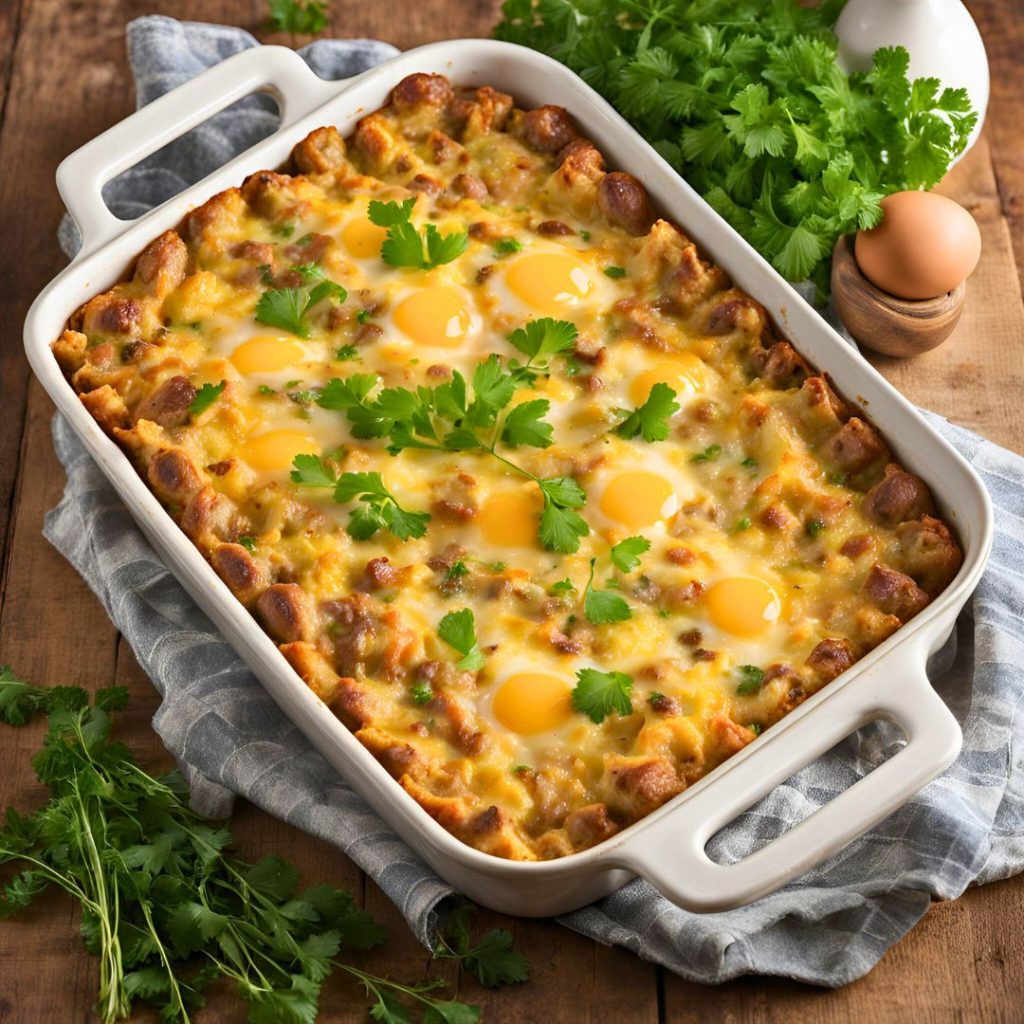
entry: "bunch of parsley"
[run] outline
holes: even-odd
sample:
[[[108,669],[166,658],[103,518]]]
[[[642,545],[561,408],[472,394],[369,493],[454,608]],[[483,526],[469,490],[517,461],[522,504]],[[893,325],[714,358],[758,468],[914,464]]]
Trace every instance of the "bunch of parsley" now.
[[[813,279],[822,295],[827,293],[831,252],[839,235],[879,223],[881,198],[891,192],[934,185],[965,146],[977,119],[964,89],[943,89],[937,78],[907,80],[908,54],[902,47],[879,49],[870,72],[845,74],[836,63],[837,41],[831,29],[846,0],[824,0],[812,9],[787,0],[507,0],[494,36],[539,50],[563,62],[612,102],[701,195],[790,280]]]
[[[408,986],[368,973],[338,958],[343,947],[365,951],[386,941],[386,932],[343,891],[326,884],[298,891],[298,873],[291,864],[271,855],[250,866],[228,854],[231,832],[198,816],[188,807],[186,784],[176,772],[155,779],[141,769],[125,746],[110,739],[111,715],[128,696],[122,687],[99,690],[92,704],[80,687],[40,688],[18,679],[6,668],[0,669],[0,721],[21,726],[37,713],[47,713],[50,727],[33,767],[51,795],[44,807],[26,816],[9,807],[0,836],[0,865],[17,864],[22,869],[0,886],[0,919],[27,908],[37,894],[54,884],[80,903],[82,935],[88,950],[99,958],[99,990],[95,1010],[104,1024],[130,1016],[135,1000],[155,1005],[163,1022],[188,1022],[190,1013],[204,1004],[204,989],[220,976],[232,980],[247,1006],[250,1024],[310,1024],[316,1017],[321,985],[334,968],[356,978],[371,999],[370,1017],[383,1024],[410,1024],[415,1007],[423,1024],[477,1024],[478,1008],[435,995],[439,979]],[[438,954],[459,960],[487,986],[525,980],[530,965],[511,949],[511,935],[495,929],[474,946],[462,919],[458,922],[455,946],[445,944]]]

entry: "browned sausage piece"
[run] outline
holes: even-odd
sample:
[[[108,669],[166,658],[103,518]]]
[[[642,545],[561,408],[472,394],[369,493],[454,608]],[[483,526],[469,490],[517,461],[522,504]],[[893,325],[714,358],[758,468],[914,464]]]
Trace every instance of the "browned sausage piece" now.
[[[299,585],[291,583],[277,583],[267,588],[256,603],[256,608],[268,633],[280,643],[290,643],[301,640],[310,641],[312,629],[304,592]]]
[[[930,493],[924,482],[895,463],[890,463],[885,467],[884,476],[866,495],[864,501],[864,512],[869,519],[881,525],[891,527],[910,519],[918,519],[921,515],[934,511]]]
[[[810,367],[789,342],[780,340],[770,347],[756,350],[751,357],[757,376],[768,381],[774,386],[781,389],[798,386],[810,373]]]
[[[728,298],[714,306],[710,311],[705,329],[707,334],[719,336],[739,330],[753,337],[759,336],[764,329],[767,319],[764,308],[754,300],[744,296]]]
[[[246,548],[237,543],[222,543],[212,550],[211,561],[214,569],[238,599],[247,605],[253,602],[266,586],[267,581],[261,568]]]
[[[134,279],[144,285],[151,294],[160,297],[166,296],[182,282],[186,274],[188,253],[184,242],[175,231],[167,231],[149,244],[139,257],[135,267]]]
[[[528,144],[541,152],[554,154],[561,150],[576,138],[579,134],[571,117],[564,108],[552,105],[546,105],[525,113],[523,117],[523,135]]]
[[[460,173],[452,180],[451,187],[459,195],[480,201],[488,196],[488,188],[482,179],[474,175],[466,173]]]
[[[164,449],[155,453],[148,463],[147,477],[157,495],[166,501],[183,505],[202,488],[202,480],[197,469],[187,455],[177,449]]]
[[[588,848],[615,834],[618,830],[617,824],[609,817],[607,806],[601,802],[583,806],[567,815],[563,825],[574,847],[578,849]]]
[[[897,528],[897,534],[908,570],[929,595],[935,596],[949,584],[959,570],[962,563],[962,553],[946,525],[938,519],[926,514],[920,519],[902,523]]]
[[[437,74],[415,73],[408,76],[398,83],[392,91],[390,100],[397,111],[407,111],[422,106],[445,107],[452,98],[453,91],[450,83],[446,77]]]
[[[608,802],[633,821],[644,816],[684,789],[686,784],[680,780],[672,763],[667,757],[634,757],[612,754],[605,757],[606,766],[603,781],[609,784]]]
[[[924,608],[929,603],[930,597],[910,577],[876,562],[872,567],[861,591],[884,612],[898,617],[902,622],[906,622]]]
[[[844,638],[826,638],[819,642],[807,657],[807,665],[814,669],[823,682],[831,681],[855,663],[856,657],[850,642]]]
[[[166,427],[178,426],[185,422],[189,415],[189,409],[196,395],[196,390],[187,377],[179,374],[164,381],[140,402],[134,413],[134,421],[145,419]]]
[[[628,173],[615,171],[605,175],[598,184],[598,205],[604,216],[612,223],[621,227],[633,236],[646,235],[654,221],[654,214],[649,201],[647,191],[637,179]]]
[[[138,300],[110,292],[95,297],[86,304],[82,312],[82,330],[86,335],[101,334],[131,335],[141,326],[143,308]]]
[[[824,446],[824,454],[831,463],[844,472],[857,473],[881,458],[888,458],[888,449],[875,430],[865,422],[857,417],[851,417]]]
[[[345,143],[337,129],[333,125],[316,129],[294,147],[292,154],[292,161],[299,172],[305,174],[318,174],[338,170],[346,165]]]

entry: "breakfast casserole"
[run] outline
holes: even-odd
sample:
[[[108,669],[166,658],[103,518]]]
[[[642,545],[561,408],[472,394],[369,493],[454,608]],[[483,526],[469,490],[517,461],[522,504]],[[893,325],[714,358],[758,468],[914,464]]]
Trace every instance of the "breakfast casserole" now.
[[[488,87],[461,90],[439,75],[416,74],[398,83],[385,107],[362,118],[349,139],[324,126],[297,144],[285,169],[260,172],[206,202],[143,250],[125,280],[78,309],[52,350],[89,412],[126,452],[163,505],[306,683],[426,812],[464,843],[499,857],[528,860],[562,857],[604,841],[692,785],[901,627],[951,583],[962,555],[923,481],[901,468],[883,439],[780,334],[763,309],[653,208],[641,183],[606,163],[561,107],[518,110],[509,96]]]

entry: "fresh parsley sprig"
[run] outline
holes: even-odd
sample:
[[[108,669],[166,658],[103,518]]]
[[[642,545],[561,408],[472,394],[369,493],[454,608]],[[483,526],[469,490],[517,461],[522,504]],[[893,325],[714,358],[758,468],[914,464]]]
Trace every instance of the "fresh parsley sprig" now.
[[[369,540],[380,530],[385,529],[401,540],[423,537],[431,517],[429,513],[421,511],[411,511],[402,507],[386,486],[379,472],[347,472],[339,475],[324,459],[314,454],[300,454],[294,457],[291,478],[297,486],[332,489],[332,499],[340,505],[359,500],[360,505],[351,511],[347,531],[356,540]]]
[[[610,557],[613,564],[624,573],[633,572],[640,564],[641,556],[650,550],[652,542],[641,536],[630,536],[614,545],[610,550]]]
[[[484,664],[486,659],[478,644],[475,628],[475,618],[471,609],[466,608],[456,611],[447,613],[441,620],[438,626],[438,637],[463,656],[457,663],[458,668],[470,671],[478,671]]]
[[[468,233],[464,231],[441,235],[435,224],[428,223],[422,234],[411,222],[411,216],[416,204],[415,196],[401,202],[372,200],[368,203],[367,217],[374,225],[387,228],[387,236],[381,247],[381,257],[384,263],[396,267],[407,267],[428,270],[453,261],[465,251],[468,245]]]
[[[546,317],[529,321],[522,327],[512,332],[507,340],[520,352],[528,357],[526,364],[515,360],[510,361],[509,366],[517,382],[530,386],[534,386],[537,376],[551,372],[546,358],[560,354],[572,348],[577,338],[577,329],[574,323]]]
[[[47,712],[50,729],[32,765],[51,796],[40,810],[26,815],[9,808],[0,835],[0,866],[14,863],[22,869],[0,888],[0,918],[19,913],[49,886],[64,890],[81,908],[81,931],[88,950],[98,957],[97,1016],[106,1024],[131,1016],[134,1002],[152,1003],[166,1023],[187,1024],[204,1002],[204,991],[219,978],[229,981],[246,1005],[249,1024],[314,1021],[323,983],[333,969],[356,978],[372,999],[370,1014],[378,1022],[409,1022],[414,1005],[434,1024],[477,1024],[479,1008],[438,996],[438,978],[407,986],[361,970],[338,957],[343,946],[366,951],[385,942],[388,933],[344,891],[327,884],[299,890],[299,872],[289,863],[272,855],[250,865],[228,854],[233,837],[225,826],[203,819],[189,808],[187,786],[177,771],[157,778],[143,771],[127,748],[109,738],[113,713],[124,705],[128,693],[119,687],[97,691],[91,704],[85,691],[76,687],[36,688],[0,670],[0,717],[13,724],[23,724],[33,712]],[[527,970],[502,938],[490,937],[466,951],[465,963],[483,979],[498,983],[524,978]]]
[[[618,0],[506,0],[495,36],[542,51],[567,65],[607,98],[688,182],[791,281],[811,277],[827,295],[830,257],[838,236],[878,224],[881,198],[890,192],[933,186],[964,149],[977,120],[965,89],[943,88],[936,78],[908,80],[909,56],[902,46],[878,49],[869,72],[844,73],[837,61],[837,41],[833,28],[844,0],[828,0],[812,6],[786,0],[721,0],[668,4],[658,0],[631,0],[627,19]]]
[[[473,974],[482,986],[491,988],[528,981],[530,974],[529,960],[513,949],[513,937],[506,929],[492,929],[476,942],[471,939],[468,921],[468,909],[464,905],[452,914],[440,935],[434,950],[434,958],[456,960]]]
[[[305,34],[318,34],[327,26],[326,3],[322,0],[268,0],[269,12],[269,28],[274,31]]]
[[[544,419],[551,405],[547,399],[535,399],[514,405],[509,410],[519,382],[516,372],[506,368],[494,353],[476,366],[469,383],[458,370],[453,372],[451,380],[434,388],[421,386],[414,390],[401,387],[384,388],[370,398],[378,378],[365,373],[327,382],[316,400],[321,407],[345,412],[355,438],[388,438],[388,451],[394,454],[410,449],[456,452],[478,452],[495,458],[518,475],[535,482],[544,501],[537,535],[546,548],[564,553],[574,553],[591,530],[577,510],[585,506],[586,494],[572,477],[539,478],[498,449],[526,447],[545,449],[553,443],[552,427]]]
[[[629,715],[632,711],[631,699],[633,680],[628,674],[616,671],[603,672],[596,669],[588,668],[577,671],[577,684],[571,694],[572,705],[575,710],[588,716],[593,722],[600,724],[612,712],[622,715]]]
[[[653,385],[645,402],[627,414],[626,418],[619,424],[615,431],[619,437],[628,440],[640,435],[648,442],[664,441],[668,435],[668,421],[681,407],[675,400],[677,393],[664,382],[658,382]]]
[[[596,558],[591,558],[590,563],[590,573],[584,593],[584,614],[592,624],[608,624],[627,620],[632,617],[632,612],[628,603],[620,596],[611,591],[595,589],[593,586]]]
[[[290,332],[304,339],[308,339],[312,328],[307,316],[313,308],[328,297],[342,303],[347,299],[347,292],[343,286],[327,278],[316,264],[304,264],[293,268],[304,280],[304,288],[292,288],[269,289],[260,296],[254,314],[258,322]]]

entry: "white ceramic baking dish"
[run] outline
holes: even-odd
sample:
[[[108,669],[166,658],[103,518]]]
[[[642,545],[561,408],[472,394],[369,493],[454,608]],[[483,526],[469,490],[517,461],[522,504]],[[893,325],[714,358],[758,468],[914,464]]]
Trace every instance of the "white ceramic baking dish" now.
[[[85,240],[78,258],[40,294],[26,318],[25,345],[34,371],[164,559],[285,711],[338,771],[443,878],[481,904],[516,915],[540,916],[566,912],[607,894],[634,876],[642,875],[679,906],[700,912],[737,906],[775,890],[883,819],[949,765],[960,750],[961,730],[925,676],[926,658],[945,640],[981,573],[991,546],[992,516],[988,495],[969,465],[741,239],[596,93],[560,64],[527,49],[486,40],[460,40],[423,46],[347,82],[324,83],[290,50],[269,46],[242,52],[134,114],[67,158],[57,170],[57,185]],[[163,510],[116,445],[102,433],[61,374],[48,346],[80,303],[119,280],[135,255],[157,234],[177,225],[187,211],[256,170],[280,166],[295,143],[320,124],[334,124],[346,135],[360,116],[384,104],[392,85],[412,71],[444,73],[458,84],[489,84],[513,94],[519,105],[563,104],[613,165],[639,176],[659,209],[676,222],[765,307],[799,350],[872,418],[909,468],[926,479],[966,550],[963,567],[950,587],[909,624],[734,757],[651,815],[595,848],[551,862],[523,863],[498,859],[462,844],[438,825],[411,799],[295,674],[273,644]],[[135,223],[115,219],[100,199],[103,183],[229,104],[257,90],[271,92],[282,107],[280,131]],[[704,851],[709,838],[757,800],[860,726],[876,719],[894,720],[906,734],[907,744],[886,763],[772,843],[735,864],[715,864]]]

